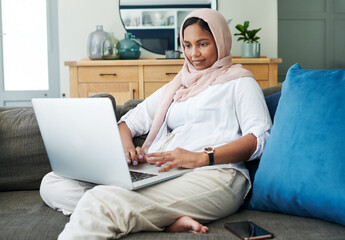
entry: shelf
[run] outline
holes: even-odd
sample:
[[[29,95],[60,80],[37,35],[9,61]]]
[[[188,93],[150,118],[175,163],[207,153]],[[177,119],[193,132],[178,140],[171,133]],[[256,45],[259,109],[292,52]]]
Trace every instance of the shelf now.
[[[178,8],[174,9],[170,8],[152,8],[154,9],[147,8],[142,9],[120,9],[121,16],[126,29],[127,30],[161,30],[173,30],[173,35],[169,39],[171,38],[173,43],[173,47],[176,51],[179,47],[178,37],[181,23],[187,15],[195,9],[191,8]],[[137,34],[133,34],[138,38],[141,38]]]
[[[130,27],[126,26],[126,29],[129,30],[136,30],[151,29],[174,29],[177,27],[173,26],[132,26]]]

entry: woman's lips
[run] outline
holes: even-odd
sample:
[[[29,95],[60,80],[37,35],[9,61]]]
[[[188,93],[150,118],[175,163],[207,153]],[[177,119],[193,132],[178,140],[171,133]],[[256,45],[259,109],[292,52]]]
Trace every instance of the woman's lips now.
[[[204,60],[192,60],[193,64],[197,66],[203,64]]]

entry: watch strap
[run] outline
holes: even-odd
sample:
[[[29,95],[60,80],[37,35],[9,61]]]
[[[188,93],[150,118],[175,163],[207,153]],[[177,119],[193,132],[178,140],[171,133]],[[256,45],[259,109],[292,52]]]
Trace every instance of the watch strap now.
[[[211,152],[209,154],[208,152],[209,160],[209,165],[214,165],[214,154],[215,153]]]

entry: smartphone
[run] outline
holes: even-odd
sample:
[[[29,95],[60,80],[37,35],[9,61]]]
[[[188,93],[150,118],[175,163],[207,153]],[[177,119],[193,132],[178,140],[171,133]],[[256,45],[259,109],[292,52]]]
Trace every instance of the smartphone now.
[[[241,222],[233,222],[225,223],[224,226],[225,228],[243,240],[248,240],[265,239],[274,238],[273,234],[267,231],[253,223],[249,221],[243,221]]]

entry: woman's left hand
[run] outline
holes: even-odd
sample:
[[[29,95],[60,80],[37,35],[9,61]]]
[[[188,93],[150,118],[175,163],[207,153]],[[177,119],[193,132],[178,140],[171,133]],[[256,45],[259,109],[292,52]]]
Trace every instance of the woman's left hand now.
[[[203,152],[192,152],[181,148],[177,148],[172,151],[153,153],[147,154],[146,157],[149,164],[154,164],[159,167],[166,163],[171,162],[163,167],[158,172],[165,172],[177,167],[190,168],[195,168],[203,166],[208,165],[209,158],[208,155]]]

